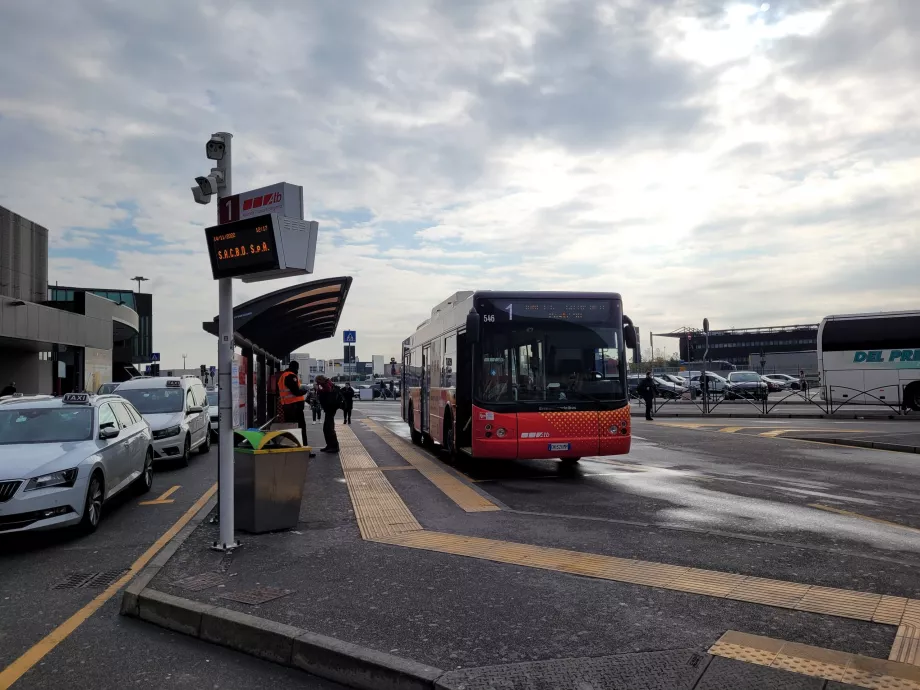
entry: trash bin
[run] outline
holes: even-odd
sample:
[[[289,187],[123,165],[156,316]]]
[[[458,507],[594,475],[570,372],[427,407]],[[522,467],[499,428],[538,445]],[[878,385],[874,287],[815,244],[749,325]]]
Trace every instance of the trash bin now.
[[[312,448],[302,445],[295,435],[286,430],[264,431],[254,429],[234,431],[234,504],[235,522],[238,529],[252,533],[260,533],[295,528],[298,522],[309,455]]]

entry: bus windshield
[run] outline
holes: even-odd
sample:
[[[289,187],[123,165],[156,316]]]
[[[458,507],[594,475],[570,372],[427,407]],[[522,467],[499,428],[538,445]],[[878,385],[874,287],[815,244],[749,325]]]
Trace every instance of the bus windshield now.
[[[576,320],[534,308],[535,314],[516,314],[511,318],[496,318],[483,328],[477,366],[477,398],[484,402],[521,402],[622,401],[626,397],[623,382],[625,378],[625,359],[619,328],[615,327],[617,312],[608,302],[605,312],[591,319],[579,314]]]

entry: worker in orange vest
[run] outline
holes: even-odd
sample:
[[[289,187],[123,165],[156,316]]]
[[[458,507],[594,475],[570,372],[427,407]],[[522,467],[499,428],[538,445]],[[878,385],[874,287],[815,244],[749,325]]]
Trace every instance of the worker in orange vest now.
[[[305,409],[305,395],[301,388],[301,383],[299,377],[299,362],[291,361],[286,370],[282,372],[278,380],[279,401],[282,407],[283,418],[285,422],[297,424],[302,432],[303,443],[307,446],[307,431],[304,413]]]

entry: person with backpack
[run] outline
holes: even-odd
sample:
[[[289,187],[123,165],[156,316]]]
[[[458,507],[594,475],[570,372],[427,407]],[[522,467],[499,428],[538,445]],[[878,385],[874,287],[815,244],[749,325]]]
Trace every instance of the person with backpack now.
[[[320,450],[326,453],[339,453],[339,445],[335,429],[335,413],[342,405],[343,401],[341,393],[331,380],[323,376],[316,376],[316,392],[325,417],[323,424],[323,430],[326,446]]]
[[[356,392],[349,381],[347,382],[341,392],[343,399],[343,407],[344,423],[350,426],[355,394]]]

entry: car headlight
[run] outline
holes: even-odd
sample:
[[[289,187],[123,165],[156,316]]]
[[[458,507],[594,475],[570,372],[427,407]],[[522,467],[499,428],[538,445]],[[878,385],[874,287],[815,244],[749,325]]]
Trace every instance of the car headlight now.
[[[29,491],[54,487],[73,487],[78,473],[78,468],[73,468],[66,470],[53,472],[30,479],[23,491]]]
[[[161,439],[179,435],[181,432],[181,427],[178,425],[164,429],[158,430],[153,432],[153,439]]]

